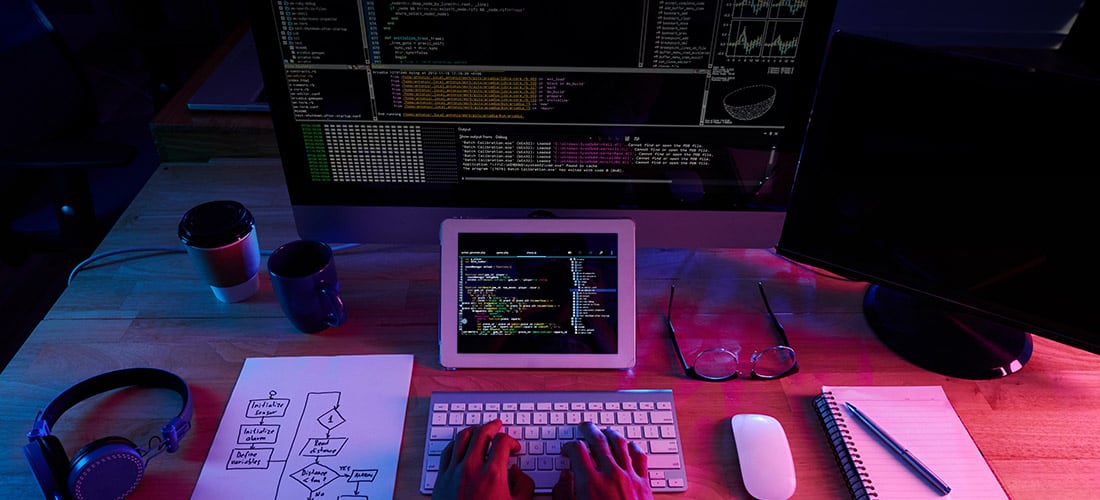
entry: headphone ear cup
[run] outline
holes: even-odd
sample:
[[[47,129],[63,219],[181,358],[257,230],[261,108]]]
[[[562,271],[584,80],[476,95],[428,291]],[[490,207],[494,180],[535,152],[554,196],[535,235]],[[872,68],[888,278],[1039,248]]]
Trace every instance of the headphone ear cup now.
[[[135,444],[127,439],[115,436],[111,436],[94,441],[83,447],[73,458],[71,471],[68,475],[68,490],[75,500],[108,498],[112,499],[121,498],[132,492],[138,485],[144,473],[145,463]]]
[[[24,447],[24,454],[46,498],[56,498],[67,497],[67,492],[65,480],[69,472],[69,462],[63,446],[58,438],[52,435],[46,436],[34,439]]]

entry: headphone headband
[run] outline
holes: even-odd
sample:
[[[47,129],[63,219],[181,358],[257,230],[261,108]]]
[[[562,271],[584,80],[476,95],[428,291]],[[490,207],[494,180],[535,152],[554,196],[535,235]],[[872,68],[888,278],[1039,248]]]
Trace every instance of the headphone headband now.
[[[182,400],[182,407],[178,415],[162,428],[161,432],[167,451],[174,452],[178,446],[178,440],[189,430],[192,413],[192,402],[189,388],[185,381],[176,374],[161,369],[140,367],[116,370],[97,375],[72,385],[57,396],[41,411],[28,435],[30,439],[40,438],[50,434],[50,430],[64,412],[81,402],[96,395],[117,389],[133,386],[170,389],[178,393]]]
[[[125,497],[137,487],[151,458],[163,452],[178,451],[180,438],[190,429],[192,414],[192,400],[189,388],[183,379],[168,371],[152,368],[127,368],[99,374],[70,386],[51,401],[38,413],[32,428],[27,435],[30,442],[22,449],[34,475],[47,499],[78,500]],[[181,397],[181,411],[160,429],[160,435],[149,438],[148,449],[140,448],[128,439],[116,435],[98,439],[80,448],[70,463],[64,447],[58,438],[51,434],[51,429],[63,413],[79,403],[99,394],[126,387],[161,388],[175,391]]]

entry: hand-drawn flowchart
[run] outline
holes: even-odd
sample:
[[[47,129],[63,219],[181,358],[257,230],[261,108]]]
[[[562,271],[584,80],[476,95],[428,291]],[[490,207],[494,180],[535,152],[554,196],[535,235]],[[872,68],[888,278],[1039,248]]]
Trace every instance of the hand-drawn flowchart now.
[[[224,413],[192,498],[196,500],[227,498],[317,500],[373,500],[392,498],[412,366],[412,355],[263,358],[248,358]]]
[[[301,457],[312,458],[311,462],[288,475],[309,490],[309,499],[324,496],[315,494],[335,481],[344,478],[350,483],[356,483],[353,495],[339,494],[341,500],[359,498],[366,500],[366,496],[360,496],[359,482],[373,482],[378,474],[378,469],[354,469],[347,465],[341,465],[335,470],[321,461],[322,457],[335,458],[348,441],[348,437],[333,437],[330,431],[347,422],[339,411],[340,392],[311,392],[306,395],[305,411],[292,438],[295,442],[289,450]],[[267,399],[250,400],[246,412],[246,418],[259,419],[257,423],[240,425],[237,443],[248,448],[232,448],[226,466],[227,470],[238,469],[267,469],[273,466],[282,466],[284,470],[293,461],[288,457],[273,457],[282,424],[277,422],[287,416],[287,411],[291,406],[291,399],[277,397],[277,392],[273,390]],[[316,426],[309,419],[320,412],[314,420],[325,432],[324,437],[308,437],[310,432],[317,432]]]

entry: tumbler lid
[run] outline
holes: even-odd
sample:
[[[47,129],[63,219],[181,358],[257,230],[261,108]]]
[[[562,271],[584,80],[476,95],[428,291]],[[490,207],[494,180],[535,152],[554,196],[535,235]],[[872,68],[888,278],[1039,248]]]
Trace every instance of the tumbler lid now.
[[[182,242],[187,245],[200,248],[215,248],[236,242],[248,235],[254,227],[254,220],[252,214],[241,203],[230,200],[220,200],[203,203],[192,208],[185,213],[179,224],[178,235]]]

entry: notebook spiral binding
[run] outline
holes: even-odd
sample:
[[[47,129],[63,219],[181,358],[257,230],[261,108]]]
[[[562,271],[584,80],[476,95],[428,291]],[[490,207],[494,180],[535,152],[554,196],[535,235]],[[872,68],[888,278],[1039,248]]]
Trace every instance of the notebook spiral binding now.
[[[844,473],[847,484],[853,498],[857,500],[873,499],[878,497],[870,478],[866,471],[858,451],[851,440],[846,422],[836,401],[831,392],[827,391],[815,397],[813,403],[818,413],[828,439],[832,446],[835,458]]]

